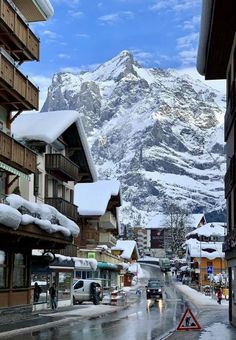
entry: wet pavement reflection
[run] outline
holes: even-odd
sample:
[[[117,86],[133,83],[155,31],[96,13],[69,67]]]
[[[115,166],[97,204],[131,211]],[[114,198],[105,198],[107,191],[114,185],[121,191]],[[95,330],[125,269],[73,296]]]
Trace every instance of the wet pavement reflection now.
[[[88,340],[122,340],[126,339],[133,340],[145,340],[160,339],[163,335],[176,328],[177,323],[180,319],[182,314],[186,307],[186,303],[178,296],[173,286],[166,283],[164,289],[163,299],[153,300],[147,300],[145,289],[143,289],[141,298],[129,308],[116,313],[113,313],[102,318],[90,320],[81,320],[65,325],[54,328],[43,330],[10,338],[14,340],[27,340],[31,339],[38,340]],[[135,295],[135,291],[131,294]]]

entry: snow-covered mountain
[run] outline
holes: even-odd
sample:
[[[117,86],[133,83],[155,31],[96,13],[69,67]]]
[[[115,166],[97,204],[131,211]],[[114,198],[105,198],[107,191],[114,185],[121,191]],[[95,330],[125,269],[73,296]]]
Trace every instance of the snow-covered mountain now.
[[[41,111],[69,109],[77,110],[81,113],[98,173],[100,178],[119,179],[122,184],[123,206],[121,216],[121,223],[131,225],[145,225],[148,220],[162,209],[164,203],[172,202],[188,207],[191,212],[208,212],[224,209],[225,205],[223,177],[225,170],[225,163],[223,129],[223,121],[225,98],[219,93],[198,80],[193,79],[186,75],[181,75],[172,70],[150,69],[144,68],[134,61],[132,54],[127,51],[123,51],[114,58],[99,66],[96,70],[79,74],[67,73],[59,73],[54,75],[45,104]]]

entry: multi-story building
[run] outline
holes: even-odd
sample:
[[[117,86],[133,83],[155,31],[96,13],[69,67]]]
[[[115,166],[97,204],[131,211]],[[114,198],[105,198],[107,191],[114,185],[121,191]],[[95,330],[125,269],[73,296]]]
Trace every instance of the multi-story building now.
[[[223,3],[219,0],[204,0],[202,8],[201,28],[198,52],[197,65],[198,72],[205,77],[206,80],[211,79],[226,79],[226,108],[224,129],[225,131],[226,153],[226,164],[227,168],[225,178],[225,195],[227,207],[227,224],[228,234],[224,246],[225,255],[227,262],[229,274],[229,319],[232,325],[236,326],[236,198],[236,175],[235,177],[236,169],[235,163],[236,155],[236,135],[235,131],[236,123],[236,100],[235,84],[236,78],[236,38],[235,40],[236,24],[235,17],[236,5],[235,1],[230,0]]]
[[[138,249],[140,256],[141,257],[148,253],[147,242],[147,230],[143,227],[139,226],[135,226],[133,229],[134,234],[134,238],[137,244]]]
[[[186,249],[186,258],[188,263],[191,268],[192,282],[195,282],[196,286],[201,290],[203,286],[211,284],[212,276],[220,275],[223,279],[226,269],[225,253],[221,250],[226,232],[225,224],[218,222],[210,222],[212,223],[207,223],[202,226],[197,228],[191,232],[186,235],[186,240],[184,246]],[[223,287],[223,280],[222,285]]]
[[[39,97],[39,90],[20,69],[19,65],[26,61],[39,60],[40,48],[40,42],[29,26],[29,22],[46,21],[53,13],[53,9],[49,1],[31,0],[24,1],[20,0],[0,0],[0,41],[1,45],[0,54],[0,170],[0,193],[1,197],[0,210],[0,303],[1,312],[0,317],[3,322],[5,317],[9,322],[9,314],[16,319],[32,311],[31,299],[32,295],[30,275],[31,265],[31,252],[33,248],[62,248],[71,243],[72,238],[66,227],[58,224],[55,228],[53,235],[48,232],[52,227],[51,221],[47,220],[48,229],[42,229],[46,226],[33,223],[34,216],[28,214],[38,213],[38,205],[34,206],[34,213],[32,211],[33,206],[27,201],[17,195],[11,195],[12,193],[19,194],[16,184],[20,179],[29,180],[31,174],[37,174],[37,159],[36,154],[26,146],[15,140],[11,134],[11,126],[14,119],[24,111],[38,109]],[[59,229],[67,233],[63,235]]]
[[[81,120],[78,112],[66,110],[62,111],[41,112],[36,114],[19,115],[14,121],[12,130],[15,137],[25,145],[26,145],[37,154],[37,170],[30,182],[23,179],[19,179],[15,181],[14,186],[22,196],[32,202],[36,202],[50,206],[61,214],[63,218],[77,223],[78,218],[77,207],[74,203],[74,184],[80,182],[93,182],[96,178],[96,172],[91,158]],[[74,268],[69,268],[68,258],[63,259],[59,254],[77,258],[77,247],[74,242],[61,249],[50,249],[54,254],[56,253],[60,263],[54,260],[53,263],[46,263],[45,259],[35,254],[32,259],[33,266],[32,271],[32,282],[39,280],[44,287],[48,287],[52,282],[56,282],[58,289],[58,306],[64,306],[71,303],[71,295],[66,293],[70,291],[74,272]],[[41,309],[47,307],[47,294],[44,294],[45,299],[40,301],[40,306],[34,306],[34,308]]]
[[[79,257],[92,258],[97,259],[97,272],[96,274],[104,279],[104,285],[109,286],[113,285],[122,286],[123,282],[122,276],[119,271],[123,269],[122,263],[124,261],[111,254],[111,247],[115,246],[119,232],[119,213],[118,209],[121,205],[120,182],[115,180],[101,180],[94,183],[75,184],[75,203],[78,207],[78,211],[79,217],[78,221],[81,231],[80,236],[75,240],[79,248]],[[86,275],[90,275],[93,273],[79,273]]]
[[[152,218],[149,222],[146,227],[147,233],[147,248],[150,249],[150,253],[152,256],[159,257],[173,256],[171,248],[172,248],[172,241],[173,243],[172,235],[174,231],[175,226],[170,227],[169,215],[159,214]],[[183,242],[185,234],[206,223],[204,214],[190,214],[186,219],[185,224],[183,227],[184,232],[183,235]]]

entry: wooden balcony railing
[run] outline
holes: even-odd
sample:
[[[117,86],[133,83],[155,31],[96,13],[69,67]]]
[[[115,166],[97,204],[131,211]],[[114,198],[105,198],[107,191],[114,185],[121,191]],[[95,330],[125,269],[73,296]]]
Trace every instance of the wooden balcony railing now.
[[[99,242],[99,232],[95,230],[89,229],[82,231],[82,233],[81,238],[83,243],[90,244],[98,244]]]
[[[14,59],[21,62],[29,60],[39,60],[39,47],[40,43],[38,38],[36,37],[20,14],[12,4],[7,0],[0,0],[0,26],[1,30],[0,39],[1,44]]]
[[[30,110],[34,109],[38,110],[39,95],[39,91],[37,87],[25,76],[17,69],[10,59],[6,57],[5,53],[1,49],[0,56],[0,99],[1,105],[10,111],[23,110]]]
[[[64,199],[59,197],[57,198],[50,198],[48,197],[44,199],[45,203],[54,207],[61,213],[71,219],[75,221],[77,220],[77,206],[69,202]]]
[[[80,178],[79,173],[79,167],[69,159],[64,156],[61,154],[46,154],[45,157],[45,168],[47,172],[60,179],[60,180],[67,181],[73,181],[77,182]]]
[[[236,155],[233,155],[230,161],[230,163],[225,175],[224,179],[225,185],[225,198],[227,198],[236,182]]]
[[[0,131],[0,160],[9,165],[27,174],[34,173],[36,172],[37,163],[36,158],[36,154],[15,140],[11,137],[4,133],[5,132]]]
[[[100,232],[99,235],[99,243],[101,244],[105,244],[111,247],[111,246],[115,246],[117,241],[116,237],[115,237],[109,232]]]

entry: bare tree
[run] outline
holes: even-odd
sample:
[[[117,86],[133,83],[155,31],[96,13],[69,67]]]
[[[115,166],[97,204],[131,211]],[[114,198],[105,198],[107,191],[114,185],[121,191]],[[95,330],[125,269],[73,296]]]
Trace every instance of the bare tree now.
[[[189,212],[185,209],[174,203],[172,203],[163,207],[163,210],[166,217],[165,224],[167,228],[166,234],[167,233],[165,248],[170,249],[172,253],[172,255],[176,255],[182,250],[182,246],[185,240],[186,233],[188,232],[189,223],[190,221]]]

